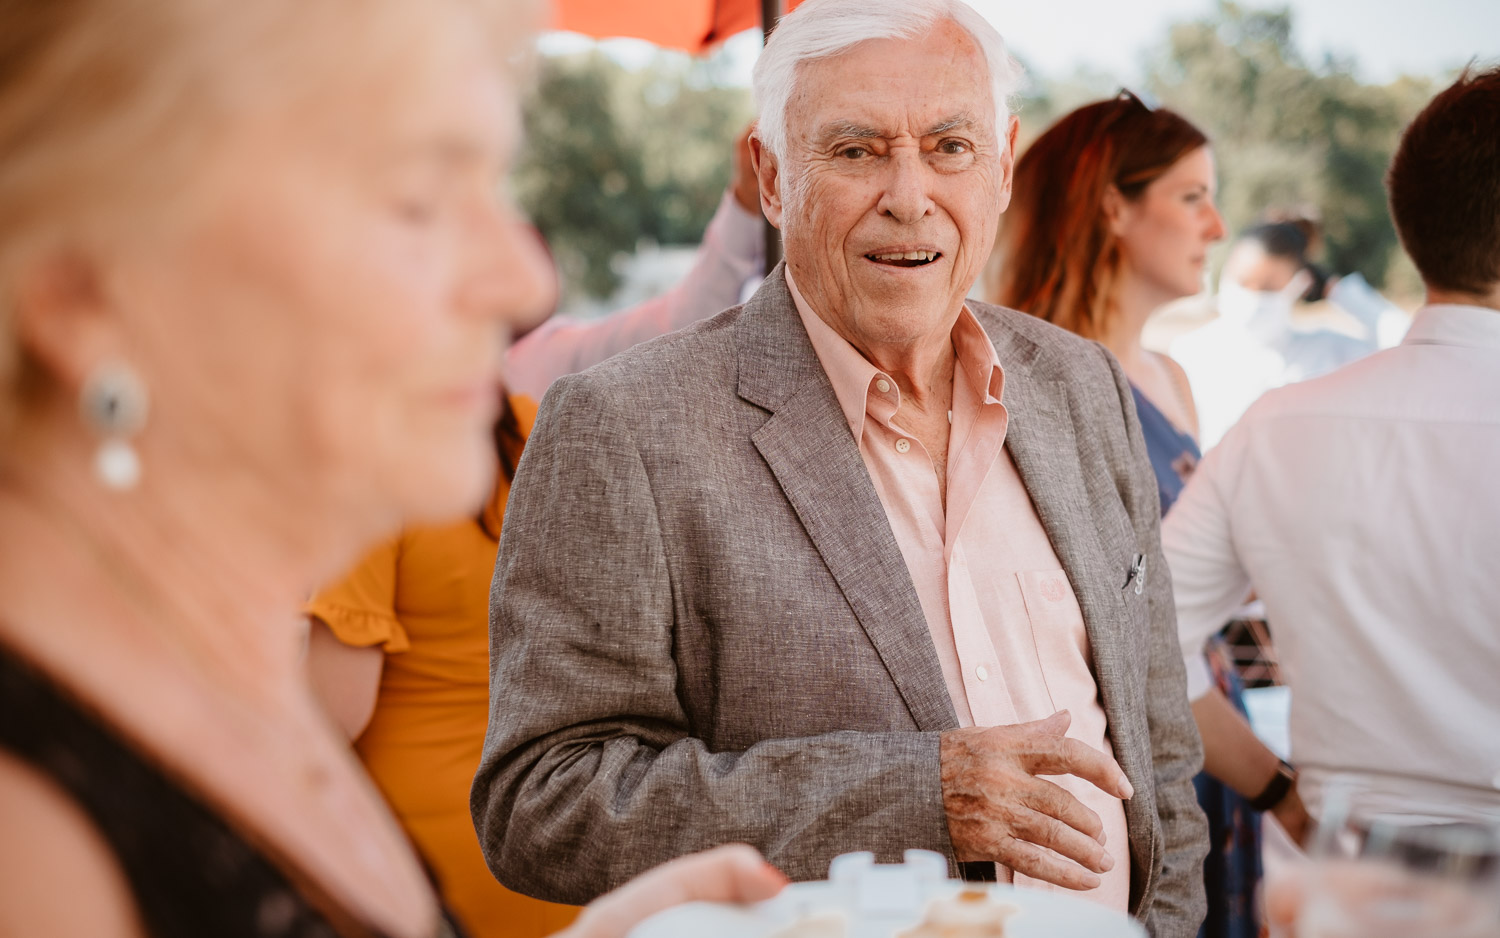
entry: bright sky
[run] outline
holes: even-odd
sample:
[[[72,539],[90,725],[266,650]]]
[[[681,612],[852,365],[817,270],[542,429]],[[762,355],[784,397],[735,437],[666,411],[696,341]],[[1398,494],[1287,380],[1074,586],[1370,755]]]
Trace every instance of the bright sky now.
[[[1294,13],[1294,37],[1310,63],[1320,63],[1325,52],[1355,57],[1362,80],[1384,83],[1402,74],[1443,75],[1474,57],[1500,63],[1500,0],[1285,0]],[[1066,76],[1081,67],[1108,74],[1130,83],[1139,82],[1142,60],[1149,47],[1163,39],[1169,23],[1207,15],[1215,6],[1211,0],[968,0],[977,9],[992,21],[1030,67],[1050,76]],[[760,41],[750,32],[729,41],[730,79],[745,85]],[[618,41],[605,44],[612,54],[627,62],[640,61],[650,54],[650,47],[638,42]],[[574,36],[554,34],[544,39],[543,48],[550,51],[577,48],[588,43]]]

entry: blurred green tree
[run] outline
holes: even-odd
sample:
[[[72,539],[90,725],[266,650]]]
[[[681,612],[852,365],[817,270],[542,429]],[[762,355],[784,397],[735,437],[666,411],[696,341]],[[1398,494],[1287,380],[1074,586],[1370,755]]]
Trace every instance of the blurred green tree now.
[[[1404,78],[1385,86],[1360,83],[1353,62],[1328,57],[1316,68],[1308,66],[1292,41],[1294,22],[1289,9],[1248,9],[1228,0],[1220,0],[1210,17],[1173,26],[1148,70],[1150,88],[1168,105],[1198,123],[1212,138],[1221,178],[1220,205],[1231,231],[1242,229],[1273,211],[1304,211],[1321,218],[1327,263],[1337,272],[1358,271],[1380,286],[1399,248],[1387,211],[1383,176],[1402,129],[1434,92],[1430,81]]]
[[[517,199],[547,239],[562,270],[565,296],[580,292],[599,299],[611,295],[621,282],[616,263],[645,240],[669,244],[697,243],[729,179],[733,141],[752,113],[748,89],[725,86],[718,78],[715,64],[662,53],[644,68],[631,70],[596,51],[584,54],[543,58],[524,112],[526,139],[512,182]]]

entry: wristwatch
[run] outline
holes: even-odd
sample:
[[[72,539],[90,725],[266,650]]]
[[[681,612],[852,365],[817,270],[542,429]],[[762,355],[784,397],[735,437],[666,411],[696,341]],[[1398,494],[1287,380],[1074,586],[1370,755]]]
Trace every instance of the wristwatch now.
[[[1297,769],[1284,759],[1280,761],[1276,773],[1259,794],[1249,801],[1251,807],[1257,811],[1263,812],[1272,809],[1281,803],[1294,786],[1297,778]]]

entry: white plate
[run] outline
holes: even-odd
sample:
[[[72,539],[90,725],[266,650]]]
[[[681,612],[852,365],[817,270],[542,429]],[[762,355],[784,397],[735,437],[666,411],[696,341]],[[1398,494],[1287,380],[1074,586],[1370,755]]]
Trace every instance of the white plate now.
[[[748,906],[717,903],[693,903],[667,910],[643,922],[629,933],[629,938],[765,938],[812,914],[841,911],[848,922],[847,938],[889,938],[920,923],[930,902],[972,889],[988,889],[995,900],[1018,909],[1005,926],[1005,938],[1145,938],[1146,932],[1135,920],[1073,895],[1000,884],[982,885],[947,879],[947,863],[941,855],[925,851],[907,851],[905,864],[875,865],[870,853],[842,855],[830,865],[830,880],[793,884],[772,900]]]

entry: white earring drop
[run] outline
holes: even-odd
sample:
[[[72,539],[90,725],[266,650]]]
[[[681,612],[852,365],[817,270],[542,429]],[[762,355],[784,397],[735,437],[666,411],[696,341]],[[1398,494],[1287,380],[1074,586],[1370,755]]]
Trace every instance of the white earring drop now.
[[[112,490],[123,491],[135,488],[141,476],[141,464],[138,455],[130,440],[144,428],[149,410],[149,396],[144,385],[132,369],[120,363],[110,363],[97,368],[85,382],[80,395],[80,412],[85,423],[102,438],[94,460],[94,471],[101,483]]]

